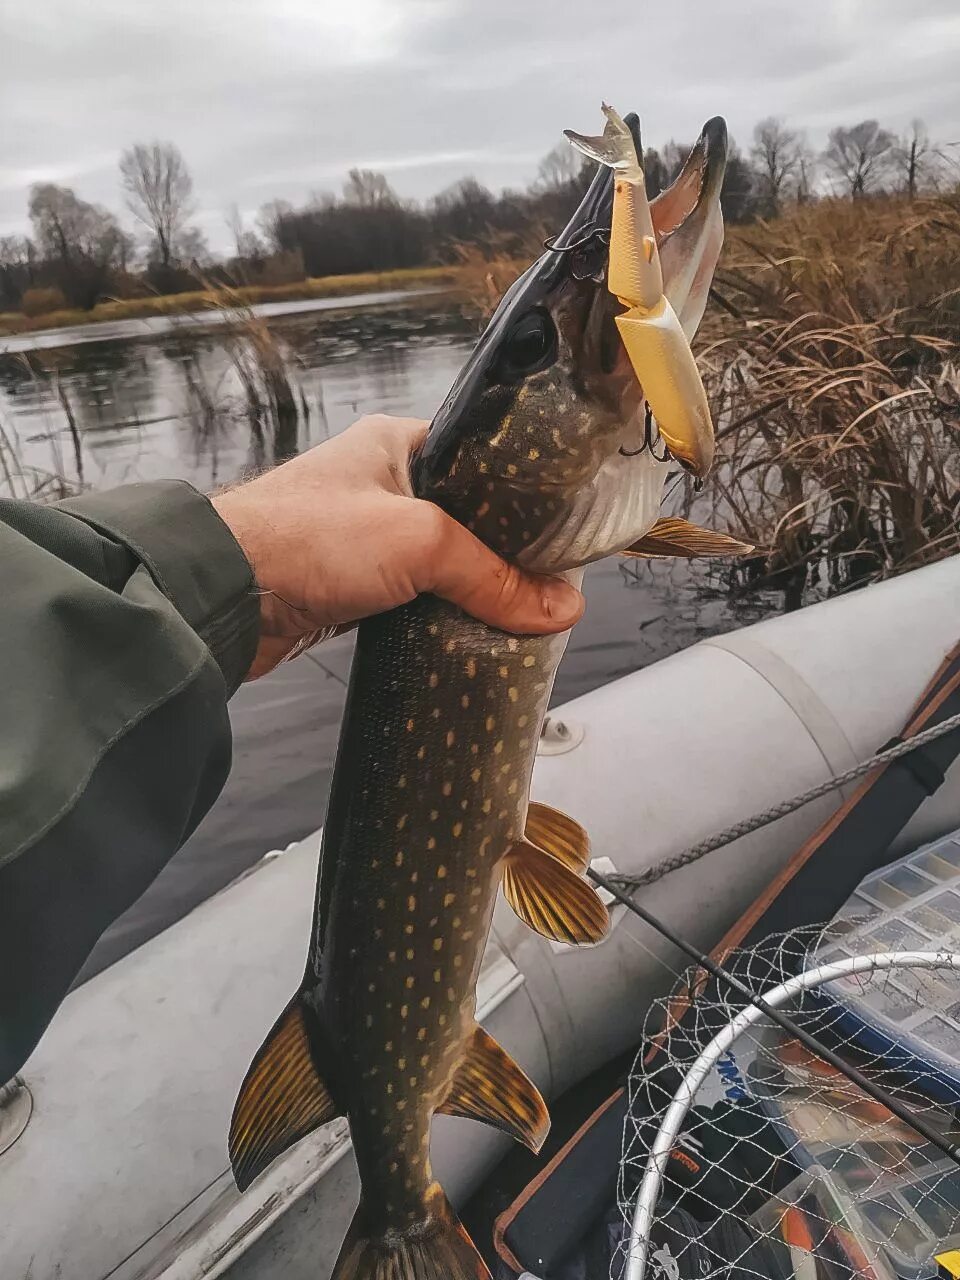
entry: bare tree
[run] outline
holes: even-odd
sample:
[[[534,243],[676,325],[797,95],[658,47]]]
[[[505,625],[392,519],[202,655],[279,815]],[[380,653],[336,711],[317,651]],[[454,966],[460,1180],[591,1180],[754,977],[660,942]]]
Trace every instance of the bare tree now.
[[[556,191],[564,189],[577,180],[581,167],[580,154],[565,140],[556,145],[543,157],[538,166],[537,177],[533,184],[533,189],[540,191]]]
[[[284,241],[284,224],[294,213],[293,205],[287,200],[276,199],[262,205],[257,215],[256,222],[262,238],[271,252],[279,252],[289,247]]]
[[[234,241],[236,257],[241,261],[259,261],[263,256],[264,248],[257,234],[246,227],[243,217],[238,205],[234,202],[229,208],[226,217],[226,222]]]
[[[113,270],[125,263],[129,250],[129,239],[108,210],[80,199],[71,189],[48,183],[34,185],[30,192],[29,212],[39,250],[52,268],[59,284],[68,298],[79,306],[92,307],[108,283]]]
[[[830,131],[828,145],[823,154],[823,160],[828,169],[842,182],[853,198],[858,198],[877,188],[889,166],[896,139],[891,132],[880,127],[876,120],[866,120],[850,127],[838,127]]]
[[[374,208],[399,205],[399,200],[383,173],[367,169],[354,168],[350,170],[343,189],[345,203],[363,208]]]
[[[754,128],[754,140],[750,154],[758,173],[758,180],[761,197],[767,205],[766,212],[773,216],[778,215],[785,190],[795,182],[800,160],[800,137],[795,131],[788,129],[782,119],[771,116],[760,121]]]
[[[902,189],[911,201],[925,187],[935,187],[943,165],[943,156],[939,149],[932,143],[922,120],[916,119],[911,122],[910,132],[898,140],[891,153],[891,163],[899,178]]]
[[[138,219],[151,230],[155,241],[156,259],[160,267],[167,269],[178,255],[184,251],[181,241],[187,229],[187,221],[193,211],[192,196],[192,179],[181,152],[172,142],[154,142],[150,144],[136,144],[121,155],[120,170],[129,208]]]
[[[816,154],[807,141],[805,135],[800,135],[797,147],[797,162],[794,188],[797,202],[801,204],[806,203],[815,198],[815,186],[817,174],[818,159]]]

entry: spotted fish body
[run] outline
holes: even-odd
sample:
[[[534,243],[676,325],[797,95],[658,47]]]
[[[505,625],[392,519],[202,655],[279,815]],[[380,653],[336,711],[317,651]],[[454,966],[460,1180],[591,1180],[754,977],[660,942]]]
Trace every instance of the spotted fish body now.
[[[337,1280],[426,1280],[487,1275],[483,1264],[429,1169],[430,1123],[437,1111],[485,1120],[539,1150],[549,1126],[546,1108],[533,1083],[475,1021],[475,986],[499,888],[523,920],[546,937],[569,942],[597,942],[607,926],[606,910],[583,875],[589,858],[586,835],[574,820],[528,800],[537,740],[566,637],[518,637],[496,631],[432,596],[361,623],[324,835],[314,926],[304,981],[253,1061],[238,1098],[230,1133],[231,1159],[241,1189],[303,1135],[339,1114],[348,1116],[361,1178],[361,1202],[337,1264]],[[608,291],[606,247],[617,199],[609,171],[601,169],[570,224],[549,252],[512,287],[434,421],[412,474],[413,491],[440,504],[501,553],[532,568],[579,577],[582,564],[652,537],[666,466],[643,444],[651,427],[636,369],[616,326],[626,303]],[[703,304],[693,283],[712,273],[690,270],[689,254],[718,248],[715,229],[726,139],[720,122],[711,122],[681,177],[690,188],[681,225],[692,247],[681,256],[683,288],[671,301],[680,319]],[[669,423],[673,439],[684,439],[683,413]],[[635,123],[625,136],[639,154]]]

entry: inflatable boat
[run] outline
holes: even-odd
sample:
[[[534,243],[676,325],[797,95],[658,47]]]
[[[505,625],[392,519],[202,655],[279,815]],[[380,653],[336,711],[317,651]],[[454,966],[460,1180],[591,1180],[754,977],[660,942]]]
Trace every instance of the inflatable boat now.
[[[329,1274],[356,1202],[358,1186],[345,1123],[337,1121],[301,1142],[241,1196],[229,1171],[225,1137],[236,1092],[253,1052],[301,974],[310,921],[320,838],[314,835],[281,853],[268,853],[255,868],[182,920],[71,994],[20,1077],[0,1091],[0,1275],[3,1280],[273,1280],[314,1280]],[[533,796],[573,814],[590,832],[596,868],[609,877],[637,875],[741,820],[849,770],[897,735],[960,634],[960,557],[845,597],[707,641],[553,711],[534,777]],[[623,906],[614,907],[611,933],[599,946],[577,950],[553,945],[530,932],[500,903],[478,985],[478,1016],[551,1099],[637,1043],[649,1005],[671,989],[684,959]],[[808,838],[854,790],[853,783],[657,879],[642,890],[643,906],[704,951],[716,946]],[[509,1140],[485,1127],[441,1116],[433,1127],[433,1165],[455,1204],[468,1197],[501,1157]],[[952,767],[889,847],[891,858],[960,826],[960,767]],[[839,906],[823,883],[823,919]]]

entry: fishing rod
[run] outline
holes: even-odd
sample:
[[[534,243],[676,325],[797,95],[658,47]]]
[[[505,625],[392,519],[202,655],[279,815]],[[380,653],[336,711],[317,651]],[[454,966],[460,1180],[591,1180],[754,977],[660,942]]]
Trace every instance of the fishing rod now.
[[[637,903],[614,882],[590,866],[585,874],[598,886],[603,889],[722,984],[735,991],[814,1054],[838,1071],[849,1081],[949,1158],[956,1166],[960,1168],[960,1146],[950,1142],[923,1118],[891,1096],[786,1015],[768,1004],[728,970],[718,964]]]

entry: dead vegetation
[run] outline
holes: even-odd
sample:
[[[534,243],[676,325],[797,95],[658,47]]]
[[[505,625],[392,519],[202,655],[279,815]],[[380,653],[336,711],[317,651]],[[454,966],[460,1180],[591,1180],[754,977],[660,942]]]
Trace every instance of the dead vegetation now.
[[[764,553],[734,568],[713,569],[738,590],[782,589],[788,609],[816,595],[837,593],[960,551],[960,197],[831,201],[796,207],[777,220],[729,229],[710,302],[696,345],[718,432],[717,465],[702,495],[686,483],[672,493],[672,507],[756,544]],[[518,267],[514,255],[482,257],[473,250],[463,255],[474,304],[488,314]]]

